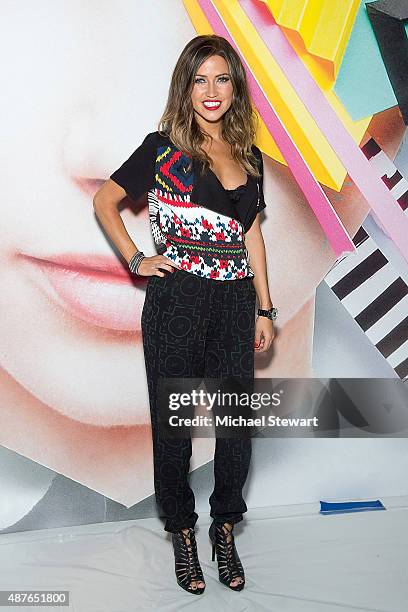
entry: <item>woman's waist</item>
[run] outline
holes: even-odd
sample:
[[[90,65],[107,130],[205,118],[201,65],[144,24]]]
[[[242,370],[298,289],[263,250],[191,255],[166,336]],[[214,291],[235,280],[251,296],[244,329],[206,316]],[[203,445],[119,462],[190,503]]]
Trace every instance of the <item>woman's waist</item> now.
[[[254,275],[245,252],[237,253],[233,256],[220,252],[220,253],[209,250],[200,251],[186,249],[183,245],[171,243],[167,240],[164,251],[160,249],[161,254],[175,262],[182,271],[191,272],[202,277],[217,280],[239,280],[247,278],[252,278]]]
[[[247,251],[244,242],[240,240],[231,242],[220,239],[212,241],[195,239],[166,234],[165,236],[166,242],[166,246],[172,246],[176,249],[200,253],[211,253],[228,257],[246,256]]]
[[[253,275],[249,274],[245,276],[227,278],[218,276],[212,276],[203,274],[202,271],[194,267],[191,268],[187,267],[185,268],[175,268],[173,272],[166,272],[164,277],[158,277],[156,274],[149,277],[148,282],[152,282],[152,279],[164,278],[175,279],[173,280],[181,279],[188,277],[197,279],[197,281],[203,281],[206,285],[215,283],[225,285],[247,288],[251,285],[253,289]]]

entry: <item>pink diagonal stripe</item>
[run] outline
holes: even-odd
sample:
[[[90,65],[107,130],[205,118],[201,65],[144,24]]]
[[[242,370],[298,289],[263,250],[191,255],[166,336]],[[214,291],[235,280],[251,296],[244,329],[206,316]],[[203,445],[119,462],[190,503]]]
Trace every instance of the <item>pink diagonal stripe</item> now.
[[[215,33],[225,38],[232,44],[239,55],[246,71],[252,98],[264,122],[278,146],[300,188],[303,192],[316,217],[328,239],[329,243],[337,258],[346,253],[356,250],[342,223],[319,184],[316,180],[302,156],[274,110],[272,105],[259,85],[238,47],[225,26],[212,1],[208,0],[197,0],[200,6]]]
[[[290,44],[264,3],[252,0],[238,0],[260,36],[318,126],[377,217],[388,235],[396,244],[408,262],[408,217],[404,214],[399,205],[345,127],[325,97],[323,93]]]

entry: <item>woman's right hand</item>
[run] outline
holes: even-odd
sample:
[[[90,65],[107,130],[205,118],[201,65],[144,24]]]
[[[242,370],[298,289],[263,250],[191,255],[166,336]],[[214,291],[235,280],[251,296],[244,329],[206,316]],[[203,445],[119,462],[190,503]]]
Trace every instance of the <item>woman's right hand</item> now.
[[[166,276],[167,272],[163,272],[160,270],[166,270],[172,273],[176,270],[173,269],[183,269],[168,258],[162,255],[156,255],[149,257],[144,257],[140,263],[138,269],[138,275],[145,276],[149,276],[153,275],[157,276],[162,277]]]

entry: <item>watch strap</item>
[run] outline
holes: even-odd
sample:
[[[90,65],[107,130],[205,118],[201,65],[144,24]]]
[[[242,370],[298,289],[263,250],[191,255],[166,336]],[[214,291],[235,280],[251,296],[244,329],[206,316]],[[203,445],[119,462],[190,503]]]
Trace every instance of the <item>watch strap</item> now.
[[[272,308],[267,310],[258,308],[258,316],[264,316],[272,320],[274,320],[277,318],[278,310],[276,307],[272,307]]]

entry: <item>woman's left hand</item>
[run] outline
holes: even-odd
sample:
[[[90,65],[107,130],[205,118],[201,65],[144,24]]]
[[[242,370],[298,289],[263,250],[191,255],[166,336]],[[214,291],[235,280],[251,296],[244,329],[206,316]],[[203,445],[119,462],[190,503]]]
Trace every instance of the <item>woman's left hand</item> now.
[[[258,316],[256,320],[255,327],[255,341],[254,350],[257,352],[263,352],[268,351],[270,347],[274,338],[275,334],[274,328],[272,320],[264,316]]]

